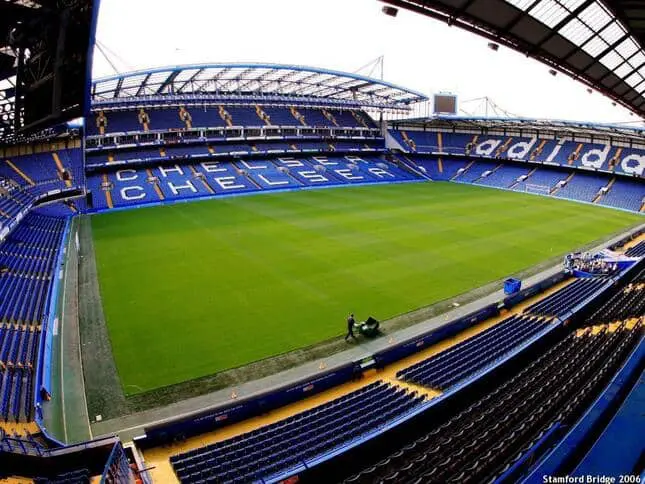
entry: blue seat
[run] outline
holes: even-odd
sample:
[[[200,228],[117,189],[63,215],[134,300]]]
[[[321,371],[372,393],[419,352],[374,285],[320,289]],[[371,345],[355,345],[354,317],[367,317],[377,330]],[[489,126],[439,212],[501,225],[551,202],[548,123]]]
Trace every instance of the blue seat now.
[[[335,448],[354,436],[378,427],[387,419],[393,417],[422,402],[418,395],[378,382],[314,408],[246,434],[182,454],[171,458],[171,463],[178,476],[186,472],[187,465],[192,465],[199,469],[211,468],[218,479],[226,480],[231,478],[231,468],[240,473],[242,479],[249,478],[258,479],[269,474],[274,474],[300,460],[311,458]],[[379,419],[373,416],[380,413]]]
[[[438,388],[446,388],[460,381],[499,358],[530,337],[542,328],[544,324],[532,316],[512,316],[492,327],[440,353],[418,363],[397,373],[397,377],[418,384]]]

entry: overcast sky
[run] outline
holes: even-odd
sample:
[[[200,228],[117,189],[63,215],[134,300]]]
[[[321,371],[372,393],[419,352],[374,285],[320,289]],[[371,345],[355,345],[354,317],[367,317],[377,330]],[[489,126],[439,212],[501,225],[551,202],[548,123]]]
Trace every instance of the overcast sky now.
[[[487,96],[508,112],[520,116],[605,122],[624,122],[636,120],[625,109],[612,106],[612,101],[596,92],[588,94],[585,86],[562,75],[551,77],[545,65],[502,47],[496,52],[489,49],[485,39],[420,15],[401,10],[395,19],[381,13],[382,3],[370,0],[101,0],[97,38],[111,53],[110,58],[120,72],[159,66],[214,62],[258,62],[298,64],[353,72],[379,56],[384,55],[384,80],[431,95],[436,92],[450,92],[459,95],[461,109],[481,114],[480,103],[467,101]],[[114,71],[103,55],[96,51],[94,57],[94,77],[112,75]]]

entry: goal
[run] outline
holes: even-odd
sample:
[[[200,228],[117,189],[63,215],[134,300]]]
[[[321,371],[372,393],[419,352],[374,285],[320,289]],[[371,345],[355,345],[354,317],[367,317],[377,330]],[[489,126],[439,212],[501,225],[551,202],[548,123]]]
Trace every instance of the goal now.
[[[525,192],[530,193],[532,193],[544,195],[549,195],[551,190],[550,186],[545,185],[531,184],[526,183],[528,184],[525,184]]]

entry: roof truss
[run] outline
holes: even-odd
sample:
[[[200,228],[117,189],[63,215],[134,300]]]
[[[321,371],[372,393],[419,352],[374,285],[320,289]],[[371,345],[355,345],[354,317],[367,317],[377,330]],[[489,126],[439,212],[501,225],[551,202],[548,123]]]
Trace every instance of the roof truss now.
[[[428,100],[423,94],[379,80],[348,73],[290,65],[258,64],[212,64],[174,67],[135,72],[99,79],[93,82],[92,93],[94,103],[133,100],[142,96],[185,96],[198,95],[222,96],[254,94],[260,96],[270,95],[313,100],[322,98],[334,101],[351,101],[355,104],[375,108],[408,110],[411,104]]]
[[[645,15],[642,3],[634,0],[380,0],[457,26],[519,51],[571,76],[604,94],[641,116],[645,118],[645,52],[642,45],[645,34]]]

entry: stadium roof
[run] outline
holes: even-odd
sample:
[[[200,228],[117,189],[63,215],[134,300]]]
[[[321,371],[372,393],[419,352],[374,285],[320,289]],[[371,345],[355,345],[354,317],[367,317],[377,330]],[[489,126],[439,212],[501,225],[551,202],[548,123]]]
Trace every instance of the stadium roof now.
[[[393,5],[408,9],[468,30],[537,59],[579,80],[610,97],[641,116],[645,116],[645,55],[643,51],[645,26],[645,13],[642,0],[601,1],[597,0],[380,0]]]
[[[0,0],[0,144],[24,142],[45,137],[55,125],[84,115],[89,105],[89,87],[92,53],[99,0]]]
[[[171,97],[184,98],[246,96],[268,98],[278,101],[319,101],[323,99],[346,105],[388,109],[407,110],[411,104],[428,100],[424,94],[379,80],[354,74],[308,67],[289,65],[247,63],[243,64],[207,64],[167,67],[131,72],[98,79],[92,82],[92,103],[102,105],[147,99],[160,100]]]
[[[506,118],[459,116],[442,116],[427,118],[404,119],[390,122],[393,127],[413,127],[427,129],[437,129],[476,130],[484,132],[488,130],[493,130],[535,132],[550,132],[565,135],[586,136],[605,139],[610,137],[616,139],[620,138],[627,139],[641,143],[645,143],[645,128],[620,124],[607,124],[578,121],[526,118]]]

